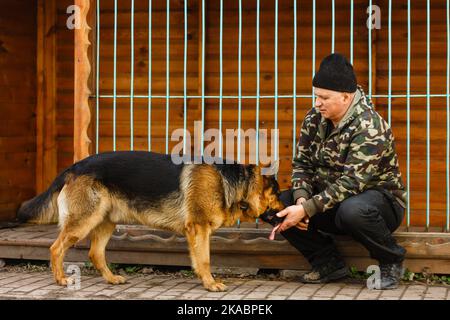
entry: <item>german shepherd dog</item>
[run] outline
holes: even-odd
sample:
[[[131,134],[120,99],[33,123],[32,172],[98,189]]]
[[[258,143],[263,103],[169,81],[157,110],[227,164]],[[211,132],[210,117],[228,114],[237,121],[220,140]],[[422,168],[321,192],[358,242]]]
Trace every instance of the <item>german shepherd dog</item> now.
[[[61,285],[67,285],[68,281],[63,269],[63,261],[66,251],[77,242],[89,236],[91,241],[89,256],[93,264],[110,284],[121,284],[127,280],[123,277],[112,273],[108,267],[105,258],[105,248],[117,224],[140,224],[171,231],[186,236],[193,268],[206,289],[212,291],[224,291],[227,287],[222,283],[216,282],[210,273],[210,235],[221,226],[232,226],[239,219],[243,221],[252,221],[268,209],[281,211],[284,207],[280,201],[278,184],[274,177],[261,175],[261,167],[255,165],[227,164],[174,164],[169,155],[140,151],[97,153],[74,164],[62,172],[53,182],[47,191],[23,203],[18,211],[17,217],[20,221],[40,224],[59,223],[60,234],[50,248],[52,269],[56,282]]]

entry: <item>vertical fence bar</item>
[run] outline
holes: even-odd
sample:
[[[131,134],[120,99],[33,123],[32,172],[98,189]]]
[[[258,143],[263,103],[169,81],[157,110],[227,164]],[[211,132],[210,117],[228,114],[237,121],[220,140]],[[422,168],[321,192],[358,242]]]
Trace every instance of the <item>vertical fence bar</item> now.
[[[95,138],[96,142],[95,152],[98,153],[99,151],[99,74],[100,54],[99,55],[100,49],[100,0],[97,0],[96,9],[96,127],[95,131],[96,139]]]
[[[114,51],[113,55],[114,55],[113,61],[114,59],[113,66],[113,151],[116,151],[116,120],[117,98],[117,13],[117,1],[119,0],[115,0],[114,3]]]
[[[256,163],[259,164],[259,119],[260,99],[260,32],[259,34],[260,28],[260,0],[257,0],[257,6],[256,29],[256,152]]]
[[[241,56],[242,34],[242,2],[243,1],[239,0],[238,17],[238,74],[238,120],[237,153],[237,162],[240,163],[241,145],[241,104],[242,100],[241,83]],[[241,223],[240,219],[238,219],[237,224],[239,229]]]
[[[389,55],[388,62],[388,95],[388,122],[391,127],[391,111],[392,105],[391,107],[392,101],[391,102],[392,88],[392,31],[392,0],[389,0],[389,2],[388,7],[389,5],[388,14],[388,57]]]
[[[292,157],[294,158],[296,155],[296,75],[297,47],[297,0],[294,0],[293,6],[294,5],[293,11],[294,17],[294,41],[293,62],[293,130]]]
[[[203,156],[204,146],[204,127],[205,121],[204,117],[205,99],[205,76],[204,78],[205,70],[205,16],[205,0],[202,0],[202,55],[201,60],[202,58],[201,65],[201,117],[202,121],[201,132],[201,142],[200,146],[201,150],[201,156]]]
[[[368,78],[368,94],[371,99],[372,95],[372,25],[370,21],[370,25],[366,26],[368,27]],[[369,17],[371,17],[372,13],[372,0],[369,0]]]
[[[335,51],[335,0],[332,0],[332,40],[331,53],[334,53]]]
[[[278,8],[278,0],[275,0],[275,91],[274,110],[274,123],[275,135],[276,135],[274,140],[275,142],[275,161],[279,160],[278,159]],[[274,175],[277,176],[277,174]]]
[[[256,83],[257,88],[256,99],[256,136],[255,159],[257,165],[259,165],[259,106],[260,100],[259,102],[260,96],[260,78],[259,80],[260,75],[259,48],[259,36],[260,2],[261,1],[257,0],[256,8],[257,12],[256,23],[256,56],[257,62],[256,69],[257,67],[256,74],[257,72],[256,78],[257,76]],[[256,218],[256,228],[259,228],[258,218]]]
[[[152,88],[151,82],[152,80],[152,0],[149,0],[148,21],[148,120],[147,118],[148,126],[148,150],[151,151],[151,120]]]
[[[238,29],[239,27],[238,48],[238,130],[237,153],[237,162],[240,163],[241,147],[241,119],[242,97],[242,69],[241,71],[242,65],[241,57],[242,51],[242,0],[239,0],[239,24]]]
[[[183,130],[184,128],[183,135],[183,154],[186,154],[186,143],[187,121],[187,49],[188,45],[187,42],[188,20],[187,10],[188,4],[188,0],[185,0],[184,5],[184,59],[183,82],[183,95],[184,93],[183,102],[184,109],[183,116]]]
[[[427,188],[427,199],[426,220],[426,227],[428,232],[430,221],[430,212],[429,208],[430,204],[430,0],[427,0],[427,114],[427,122],[426,126],[427,130],[427,184],[426,182]]]
[[[170,0],[167,0],[166,15],[166,142],[165,153],[168,154],[169,152],[169,110],[170,88]]]
[[[312,24],[312,78],[314,77],[315,73],[315,56],[316,46],[315,48],[316,42],[316,0],[313,0],[312,15],[313,15]],[[314,100],[315,102],[314,95],[314,87],[312,90],[312,106],[314,109]]]
[[[134,93],[134,0],[131,0],[131,53],[130,51],[131,57],[131,61],[130,70],[131,68],[130,77],[131,77],[130,82],[130,150],[134,150],[134,107],[133,102],[134,104],[134,97],[133,99]]]
[[[446,163],[447,188],[446,203],[447,201],[446,212],[446,231],[449,232],[450,230],[450,0],[447,0],[446,5],[447,3],[447,75],[446,79],[447,83],[447,94],[446,98],[447,112],[447,135],[446,140],[447,144]]]
[[[353,27],[354,9],[354,0],[351,0],[350,5],[350,62],[353,66]]]
[[[219,140],[219,157],[221,157],[222,159],[223,153],[222,120],[223,110],[223,0],[220,0],[220,49],[219,47],[220,55],[220,81],[219,108],[219,133],[220,131]]]
[[[410,206],[411,208],[410,201],[410,78],[411,56],[411,5],[410,0],[408,0],[408,12],[407,17],[408,23],[408,30],[407,53],[407,122],[407,166],[407,228],[409,231],[410,225]]]

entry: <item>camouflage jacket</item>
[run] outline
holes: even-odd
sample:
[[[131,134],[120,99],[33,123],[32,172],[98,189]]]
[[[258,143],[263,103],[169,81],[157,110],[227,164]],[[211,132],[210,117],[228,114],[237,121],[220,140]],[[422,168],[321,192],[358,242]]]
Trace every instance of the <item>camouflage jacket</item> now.
[[[303,205],[307,214],[311,217],[316,213],[330,209],[347,198],[371,188],[381,188],[389,191],[402,206],[406,207],[406,192],[402,181],[392,132],[388,124],[373,108],[371,102],[359,85],[353,101],[340,123],[333,130],[326,130],[330,123],[314,108],[308,112],[302,125],[300,138],[297,147],[297,153],[293,161],[292,185],[294,192],[294,201],[303,196],[307,200]],[[331,131],[327,137],[327,131]]]

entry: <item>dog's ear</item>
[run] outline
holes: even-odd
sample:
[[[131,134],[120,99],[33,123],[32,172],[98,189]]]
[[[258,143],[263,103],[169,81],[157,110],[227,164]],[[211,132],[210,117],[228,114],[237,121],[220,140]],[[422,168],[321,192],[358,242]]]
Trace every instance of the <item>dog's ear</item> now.
[[[268,175],[262,173],[267,172],[268,168],[272,167],[271,166],[270,162],[268,163],[266,163],[260,162],[259,165],[256,166],[255,174],[262,175],[263,177],[264,178],[268,177],[266,176]],[[264,179],[262,180],[266,181],[266,179]]]
[[[260,162],[259,167],[264,168],[269,168],[271,165],[271,163],[269,162],[265,164],[266,163]]]
[[[252,174],[250,175],[255,177],[261,174],[261,170],[260,166],[259,166],[252,164],[250,165],[249,166],[249,172]]]
[[[270,162],[266,164],[265,164],[261,162],[260,164],[261,170],[261,174],[264,175],[274,175],[278,172],[279,166],[279,160],[278,160],[274,162]]]
[[[264,190],[269,189],[269,188],[273,190],[271,191],[276,194],[280,193],[279,192],[279,185],[275,175],[263,175],[263,186]]]
[[[224,179],[222,179],[222,183],[224,190],[224,195],[226,207],[228,209],[232,207],[235,201],[236,197],[236,188],[228,183],[229,182]]]
[[[266,175],[262,175],[263,179],[263,184],[265,190],[269,185],[270,183],[269,177]]]
[[[264,189],[267,189],[273,185],[273,180],[276,178],[272,175],[262,175],[263,179],[263,185]]]

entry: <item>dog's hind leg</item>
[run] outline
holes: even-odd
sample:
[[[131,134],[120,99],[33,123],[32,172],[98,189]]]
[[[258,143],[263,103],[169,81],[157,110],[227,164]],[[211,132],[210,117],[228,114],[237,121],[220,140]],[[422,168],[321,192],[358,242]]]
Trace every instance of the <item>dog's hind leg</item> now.
[[[112,284],[121,284],[126,282],[126,279],[123,277],[118,275],[114,275],[108,267],[106,262],[105,255],[105,249],[108,242],[115,229],[115,224],[110,222],[103,222],[92,231],[90,236],[91,242],[91,247],[89,253],[89,257],[94,265],[101,273],[104,279],[108,282]]]
[[[68,249],[80,240],[84,239],[88,235],[91,230],[92,224],[96,225],[100,222],[98,221],[91,216],[89,220],[82,223],[79,222],[72,225],[68,223],[64,226],[57,239],[50,248],[51,256],[51,264],[55,279],[58,284],[65,286],[68,284],[68,280],[64,273],[63,267],[63,263],[64,257]]]
[[[99,189],[95,190],[92,188],[86,188],[86,184],[80,183],[77,184],[73,183],[67,192],[68,203],[67,210],[63,224],[61,226],[62,230],[56,240],[50,248],[52,269],[56,282],[61,285],[67,285],[68,280],[64,273],[63,266],[63,261],[67,250],[73,245],[79,241],[87,237],[91,231],[104,221],[110,205],[107,197],[101,195]]]
[[[59,235],[55,242],[54,242],[50,248],[51,256],[51,266],[56,282],[61,285],[65,286],[68,284],[68,280],[65,276],[63,268],[63,262],[65,253],[68,249],[80,239],[76,235],[71,234],[65,230],[62,230]]]
[[[210,291],[226,291],[226,286],[220,282],[216,282],[212,276],[210,269],[210,237],[211,231],[208,226],[191,223],[186,224],[186,237],[188,242],[190,254],[192,262],[192,267],[203,283],[203,286]]]

